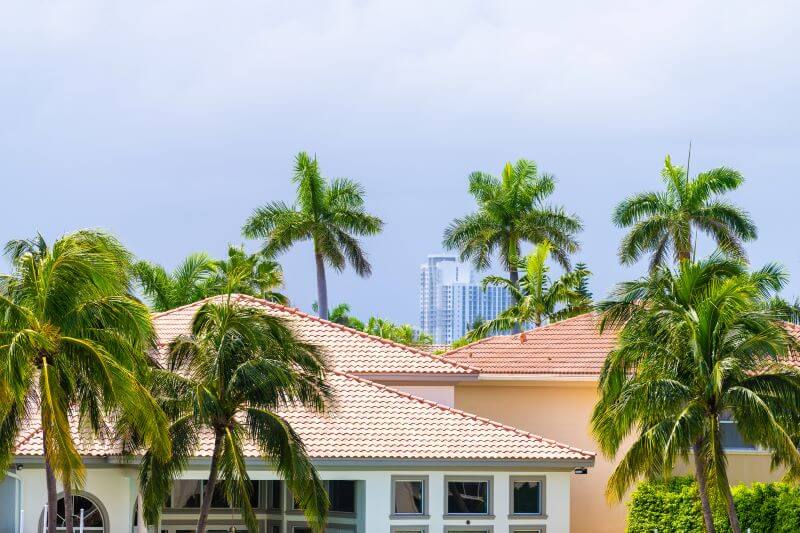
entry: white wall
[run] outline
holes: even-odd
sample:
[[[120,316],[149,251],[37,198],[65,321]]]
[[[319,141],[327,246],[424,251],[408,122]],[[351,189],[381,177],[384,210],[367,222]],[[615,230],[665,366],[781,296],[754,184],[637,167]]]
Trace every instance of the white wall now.
[[[113,466],[87,468],[87,478],[84,490],[102,503],[108,514],[110,531],[114,533],[131,532],[133,511],[135,503],[135,491],[136,473],[135,469]],[[23,482],[24,533],[39,533],[38,527],[47,498],[45,475],[44,468],[27,465],[18,473]]]
[[[432,401],[452,407],[454,406],[455,400],[455,386],[423,386],[401,385],[394,385],[388,382],[387,385],[401,391]]]
[[[322,479],[363,480],[363,493],[359,495],[359,522],[364,525],[360,533],[389,533],[391,525],[416,524],[428,524],[430,533],[441,533],[446,525],[465,525],[465,519],[444,519],[444,476],[493,476],[493,519],[471,519],[471,525],[494,525],[494,533],[507,533],[509,525],[546,524],[548,533],[567,533],[569,529],[569,488],[571,472],[555,472],[428,469],[412,470],[346,470],[320,469]],[[131,532],[131,520],[135,503],[135,471],[129,468],[108,466],[103,468],[89,468],[84,490],[100,500],[108,512],[112,533]],[[389,519],[391,504],[391,475],[423,475],[429,478],[429,520]],[[510,475],[541,475],[546,477],[546,519],[509,520],[510,506],[509,479]],[[27,466],[20,473],[24,483],[23,491],[25,515],[25,533],[37,533],[38,521],[46,500],[44,469]],[[193,469],[185,472],[181,477],[185,479],[201,479],[207,477],[207,470]],[[256,470],[249,473],[253,480],[278,479],[273,472]]]

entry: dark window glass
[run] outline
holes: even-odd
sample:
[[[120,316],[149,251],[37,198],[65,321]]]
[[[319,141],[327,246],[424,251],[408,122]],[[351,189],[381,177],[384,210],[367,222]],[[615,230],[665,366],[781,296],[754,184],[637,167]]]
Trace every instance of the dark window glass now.
[[[170,506],[175,509],[188,508],[199,508],[201,500],[201,480],[176,480],[173,484]]]
[[[541,514],[541,487],[539,482],[535,481],[515,481],[513,484],[513,512],[517,514]]]
[[[396,480],[394,487],[394,513],[401,514],[424,514],[424,484],[422,480]]]
[[[355,481],[345,480],[332,480],[327,482],[330,505],[330,510],[336,512],[355,513]]]
[[[488,495],[488,481],[448,481],[447,513],[456,514],[489,514]]]
[[[745,441],[738,429],[734,421],[720,421],[721,438],[724,449],[755,449],[755,446]]]
[[[230,508],[225,493],[222,481],[220,481],[215,485],[212,497],[211,508],[221,509]],[[250,503],[253,508],[258,508],[259,502],[259,482],[250,480],[250,489],[249,493],[250,497]]]
[[[282,501],[283,483],[278,480],[273,480],[268,482],[270,490],[269,491],[269,497],[268,508],[278,510],[282,508]]]
[[[84,523],[84,527],[89,528],[103,528],[103,517],[98,507],[90,499],[80,496],[73,496],[73,509],[72,524],[76,527],[80,525],[80,521],[81,511],[83,511]],[[64,498],[60,498],[57,502],[57,515],[56,524],[58,528],[65,528],[67,520],[65,510],[65,502]]]

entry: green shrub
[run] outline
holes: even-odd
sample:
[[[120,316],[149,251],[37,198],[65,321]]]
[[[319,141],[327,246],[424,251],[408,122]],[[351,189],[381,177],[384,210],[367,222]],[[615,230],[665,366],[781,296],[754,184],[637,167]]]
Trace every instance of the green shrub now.
[[[656,530],[662,533],[703,533],[704,529],[698,491],[693,477],[674,477],[665,481],[642,482],[636,489],[629,504],[627,533],[651,533]],[[742,530],[750,529],[751,533],[800,533],[800,489],[784,483],[755,483],[749,486],[743,485],[735,486],[732,490]],[[715,526],[718,533],[729,533],[730,529],[724,503],[712,497],[712,508]]]

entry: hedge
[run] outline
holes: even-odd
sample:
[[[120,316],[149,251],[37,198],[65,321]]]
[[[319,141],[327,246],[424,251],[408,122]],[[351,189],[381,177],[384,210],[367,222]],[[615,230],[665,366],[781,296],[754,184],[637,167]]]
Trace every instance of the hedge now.
[[[643,482],[636,488],[629,505],[627,533],[705,533],[697,487],[693,477],[673,477],[664,481]],[[732,488],[735,503],[743,532],[749,528],[751,533],[800,533],[800,488],[784,483],[755,483],[751,485],[739,485]],[[711,501],[716,530],[720,533],[731,533],[726,512],[722,501]]]

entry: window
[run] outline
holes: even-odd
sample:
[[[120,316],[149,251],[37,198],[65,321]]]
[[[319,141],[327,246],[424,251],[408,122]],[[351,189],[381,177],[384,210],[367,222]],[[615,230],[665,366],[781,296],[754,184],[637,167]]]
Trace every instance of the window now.
[[[423,525],[421,526],[392,526],[390,530],[391,533],[428,533],[428,525]]]
[[[510,533],[546,533],[546,529],[544,525],[538,526],[510,526]]]
[[[444,531],[447,533],[493,533],[493,526],[446,526]]]
[[[425,515],[427,512],[427,477],[392,477],[392,504],[391,515]]]
[[[74,530],[77,531],[80,524],[82,513],[83,519],[84,531],[87,533],[102,533],[106,531],[105,526],[105,517],[100,505],[87,495],[73,495],[73,516],[71,517]],[[62,496],[57,502],[56,532],[65,531],[68,518],[66,517],[65,508],[65,500]],[[44,524],[44,511],[42,511],[42,524]]]
[[[278,480],[272,480],[267,482],[267,489],[268,493],[267,506],[268,510],[282,510],[282,498],[283,488],[282,490],[283,483]]]
[[[513,475],[510,479],[511,505],[511,515],[544,515],[545,491],[545,476],[521,477],[515,477]]]
[[[355,481],[349,480],[332,480],[326,482],[326,487],[328,492],[330,503],[330,511],[344,513],[355,513]]]
[[[757,450],[756,446],[746,442],[739,431],[731,415],[723,415],[720,419],[719,423],[723,448],[727,450]]]
[[[199,508],[201,501],[201,494],[202,480],[174,480],[169,503],[168,501],[167,507],[175,509],[194,508]]]
[[[445,510],[448,515],[491,515],[491,510],[490,500],[491,496],[490,478],[461,478],[445,477],[446,494]]]
[[[351,480],[331,480],[323,482],[328,493],[330,504],[330,511],[334,512],[351,514],[356,512],[355,506],[356,494],[356,482]],[[302,511],[300,503],[292,496],[291,491],[287,489],[287,497],[291,504],[290,511]]]
[[[200,480],[175,480],[173,484],[172,490],[168,501],[166,507],[174,509],[185,509],[200,508],[206,483],[206,481]],[[211,507],[217,509],[221,508],[226,509],[230,507],[224,494],[224,489],[219,481],[214,490],[212,497]],[[260,485],[258,481],[250,481],[251,485],[250,498],[251,505],[255,508],[259,508],[259,493]]]

